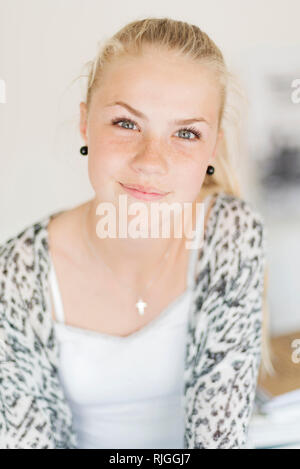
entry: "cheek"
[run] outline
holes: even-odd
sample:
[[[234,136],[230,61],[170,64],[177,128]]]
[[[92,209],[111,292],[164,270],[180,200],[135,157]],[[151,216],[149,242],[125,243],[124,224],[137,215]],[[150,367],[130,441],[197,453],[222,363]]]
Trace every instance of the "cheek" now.
[[[203,158],[187,162],[183,165],[177,166],[176,170],[173,171],[173,176],[174,188],[178,195],[182,200],[193,201],[198,195],[206,175],[207,163],[205,158],[201,159]]]
[[[106,177],[113,176],[119,172],[121,167],[124,160],[120,154],[120,148],[116,146],[113,142],[103,136],[101,138],[99,137],[93,139],[93,143],[89,148],[89,170],[90,176],[93,175],[95,180],[95,175],[102,180]]]
[[[107,192],[107,184],[109,177],[111,173],[111,161],[110,157],[109,148],[102,144],[95,144],[94,140],[92,145],[91,143],[89,147],[88,162],[88,174],[90,182],[93,188],[97,194],[107,200],[106,190]]]

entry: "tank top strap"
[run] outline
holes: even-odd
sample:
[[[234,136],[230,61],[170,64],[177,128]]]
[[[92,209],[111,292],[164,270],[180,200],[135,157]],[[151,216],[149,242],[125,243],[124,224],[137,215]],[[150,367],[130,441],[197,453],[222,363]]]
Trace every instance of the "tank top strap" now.
[[[64,317],[64,313],[62,301],[58,284],[58,282],[53,261],[50,254],[49,253],[50,261],[50,273],[49,271],[50,281],[51,291],[54,303],[54,306],[55,314],[57,322],[64,323],[65,318]]]

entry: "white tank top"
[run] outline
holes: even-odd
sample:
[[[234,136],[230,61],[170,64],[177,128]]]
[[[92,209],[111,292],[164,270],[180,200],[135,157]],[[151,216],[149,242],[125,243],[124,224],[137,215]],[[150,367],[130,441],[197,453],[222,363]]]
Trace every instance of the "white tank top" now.
[[[51,258],[50,283],[54,306],[56,313],[55,330],[59,344],[59,377],[73,415],[74,428],[78,437],[78,448],[86,449],[139,448],[170,448],[183,449],[184,442],[183,385],[184,362],[188,315],[191,305],[192,293],[195,280],[194,275],[198,250],[191,248],[188,271],[186,291],[169,304],[157,317],[141,329],[125,337],[120,337],[88,330],[64,324],[64,311],[53,262]],[[204,199],[206,213],[211,195]],[[198,243],[201,231],[197,228],[196,238]]]

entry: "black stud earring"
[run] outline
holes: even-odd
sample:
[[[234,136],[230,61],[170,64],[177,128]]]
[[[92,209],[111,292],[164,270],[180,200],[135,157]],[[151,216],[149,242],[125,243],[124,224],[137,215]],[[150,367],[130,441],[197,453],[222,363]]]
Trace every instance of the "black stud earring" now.
[[[210,165],[209,165],[207,169],[207,174],[212,175],[214,172],[214,167]]]
[[[87,155],[88,153],[88,147],[86,146],[82,146],[80,149],[80,153],[83,155]]]

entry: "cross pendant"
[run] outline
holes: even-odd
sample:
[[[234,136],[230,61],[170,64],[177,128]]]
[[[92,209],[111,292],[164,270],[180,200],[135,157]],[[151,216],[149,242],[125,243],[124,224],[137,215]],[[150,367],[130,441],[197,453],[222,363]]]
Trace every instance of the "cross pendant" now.
[[[146,303],[140,298],[138,302],[136,304],[137,310],[138,308],[138,312],[141,316],[142,315],[144,314],[144,310],[147,305],[147,303]]]

